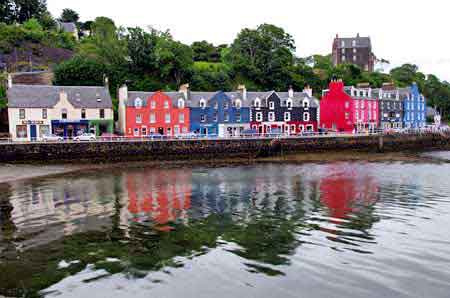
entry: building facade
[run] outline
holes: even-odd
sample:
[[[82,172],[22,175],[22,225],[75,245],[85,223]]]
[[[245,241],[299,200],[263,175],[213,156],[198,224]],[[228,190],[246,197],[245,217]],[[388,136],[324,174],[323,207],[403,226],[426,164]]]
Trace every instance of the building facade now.
[[[401,91],[393,86],[393,84],[384,84],[382,88],[378,89],[374,89],[373,92],[379,101],[379,113],[380,129],[398,129],[403,127],[403,106],[402,95]]]
[[[331,81],[328,90],[324,90],[322,99],[320,103],[320,126],[321,128],[339,132],[364,132],[371,131],[378,128],[379,118],[379,104],[377,99],[370,88],[365,88],[345,87],[343,81]]]
[[[107,87],[57,86],[22,85],[14,85],[10,84],[7,92],[8,102],[9,130],[11,138],[15,141],[26,141],[41,140],[43,136],[53,134],[67,138],[72,138],[83,133],[91,132],[99,136],[104,133],[112,133],[114,128],[113,111],[111,98]]]
[[[398,89],[402,95],[403,107],[404,113],[403,118],[404,128],[420,128],[425,127],[426,123],[426,100],[424,96],[420,92],[417,84],[413,83],[409,88]]]
[[[359,66],[363,70],[373,72],[376,58],[372,51],[371,41],[370,37],[361,37],[358,33],[356,37],[348,38],[343,38],[336,35],[332,47],[332,60],[334,66],[347,63],[352,64]]]
[[[249,123],[250,117],[250,109],[239,92],[231,92],[227,93],[220,91],[216,93],[206,92],[194,92],[186,91],[186,95],[190,104],[190,124],[191,132],[202,135],[208,135],[222,137],[228,137],[239,136],[242,132],[250,127]]]
[[[131,137],[144,137],[154,135],[158,135],[175,136],[188,133],[190,126],[190,113],[182,93],[176,92],[128,92],[127,86],[122,86],[119,91],[119,131],[124,135]]]
[[[293,135],[307,131],[310,132],[316,131],[318,127],[319,111],[319,105],[318,100],[312,97],[312,90],[308,89],[303,92],[295,92],[291,89],[287,92],[277,92],[273,91],[267,92],[248,92],[247,94],[251,107],[250,128],[260,134],[280,133]]]

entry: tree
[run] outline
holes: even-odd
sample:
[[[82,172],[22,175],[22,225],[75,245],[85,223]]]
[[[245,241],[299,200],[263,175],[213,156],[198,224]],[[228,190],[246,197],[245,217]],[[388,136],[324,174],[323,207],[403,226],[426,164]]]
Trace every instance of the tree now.
[[[33,31],[42,31],[43,29],[41,25],[37,19],[32,18],[32,19],[27,20],[23,25],[23,26],[26,30]]]
[[[75,11],[71,9],[67,8],[66,8],[64,9],[63,10],[60,19],[61,22],[68,22],[77,23],[79,20],[79,14]]]
[[[40,23],[44,30],[52,30],[56,29],[56,22],[52,16],[49,12],[45,12],[41,17],[39,20]]]
[[[286,88],[285,84],[289,79],[289,68],[293,66],[294,58],[293,52],[295,47],[292,37],[281,28],[268,24],[262,24],[256,30],[248,29],[243,29],[238,35],[231,46],[231,49],[227,56],[227,62],[232,66],[236,73],[254,81],[259,85],[270,89],[274,88]]]
[[[183,82],[188,81],[192,71],[193,61],[193,53],[190,47],[177,41],[175,41],[171,38],[161,38],[158,44],[157,56],[160,67],[160,73],[162,78],[174,83],[178,86],[182,84]]]
[[[4,1],[1,1],[0,4],[0,22],[7,23],[7,24],[11,23],[14,18],[13,11],[13,5],[12,1],[8,0]]]
[[[92,30],[92,35],[88,38],[84,39],[80,46],[79,51],[82,56],[87,56],[100,62],[108,65],[121,66],[126,65],[127,50],[126,43],[123,37],[123,31],[121,28],[117,28],[111,19],[104,17],[98,17],[91,26]]]
[[[128,33],[126,37],[127,41],[128,52],[131,62],[132,69],[135,71],[140,71],[148,73],[156,69],[158,65],[156,54],[156,49],[158,41],[160,37],[158,31],[152,29],[151,33],[146,32],[142,29],[137,27],[135,28],[128,28]]]
[[[20,23],[22,23],[32,18],[40,19],[41,17],[47,10],[46,0],[13,0],[14,14],[14,20]]]
[[[55,70],[55,85],[69,86],[73,85],[90,86],[96,86],[103,85],[103,78],[107,70],[104,64],[100,63],[93,59],[86,57],[78,56],[57,66]]]
[[[220,53],[222,49],[222,48],[226,47],[226,45],[222,45],[216,48],[214,45],[204,40],[205,41],[199,41],[192,43],[191,48],[192,48],[194,61],[220,62]]]

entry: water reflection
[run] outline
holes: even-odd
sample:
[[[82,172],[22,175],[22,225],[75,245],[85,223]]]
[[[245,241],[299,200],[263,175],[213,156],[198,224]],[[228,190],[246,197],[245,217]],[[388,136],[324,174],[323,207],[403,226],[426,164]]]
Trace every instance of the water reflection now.
[[[119,169],[105,173],[88,172],[28,182],[17,182],[0,186],[0,271],[8,273],[0,275],[0,294],[11,296],[30,296],[88,268],[101,273],[85,283],[97,282],[119,272],[130,278],[145,278],[149,272],[183,267],[188,260],[200,258],[213,252],[219,255],[215,266],[225,266],[221,259],[236,258],[247,273],[268,277],[277,276],[289,280],[289,274],[319,257],[331,257],[330,253],[320,248],[327,248],[339,253],[348,252],[352,254],[347,263],[367,261],[362,257],[381,253],[378,245],[386,236],[374,227],[378,223],[400,220],[414,226],[415,217],[402,214],[418,208],[432,207],[438,202],[449,202],[448,196],[436,195],[433,190],[447,188],[439,178],[432,180],[414,180],[410,174],[424,175],[416,165],[374,165],[354,163],[337,163],[326,165],[263,165],[231,168]],[[448,167],[439,170],[450,173]],[[441,238],[446,244],[450,240]]]

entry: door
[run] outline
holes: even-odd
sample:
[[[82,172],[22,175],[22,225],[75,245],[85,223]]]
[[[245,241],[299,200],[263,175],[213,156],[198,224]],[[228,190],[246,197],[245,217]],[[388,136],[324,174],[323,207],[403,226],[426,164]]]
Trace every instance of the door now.
[[[160,127],[158,129],[158,134],[163,135],[164,135],[164,128]]]
[[[32,141],[35,141],[37,137],[37,132],[36,125],[31,125],[30,128],[30,136]]]

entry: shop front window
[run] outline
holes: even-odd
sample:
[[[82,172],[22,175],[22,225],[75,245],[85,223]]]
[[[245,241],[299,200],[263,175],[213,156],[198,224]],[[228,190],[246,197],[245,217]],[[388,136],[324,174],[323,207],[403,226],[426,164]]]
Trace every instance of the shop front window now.
[[[50,134],[50,129],[48,125],[40,125],[39,128],[39,136],[42,137]]]
[[[18,138],[27,138],[27,126],[25,125],[17,125],[16,128],[16,134]]]

